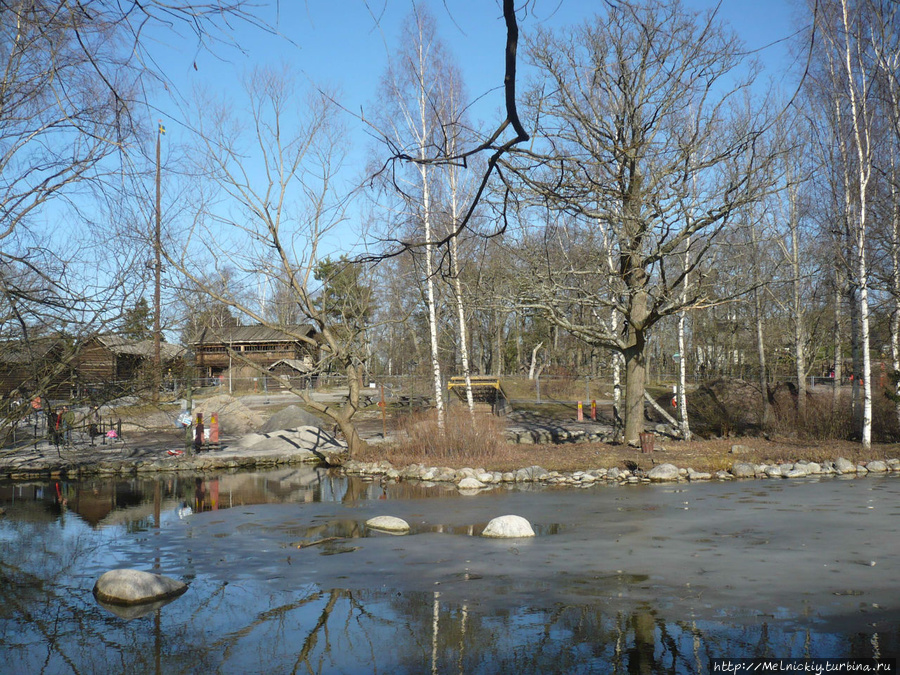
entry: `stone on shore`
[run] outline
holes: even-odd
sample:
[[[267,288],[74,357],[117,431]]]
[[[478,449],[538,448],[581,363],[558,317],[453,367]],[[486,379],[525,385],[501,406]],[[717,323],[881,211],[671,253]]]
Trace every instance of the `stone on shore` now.
[[[756,467],[754,464],[743,462],[738,462],[733,465],[732,472],[733,475],[738,478],[751,478],[756,476]]]
[[[381,530],[391,532],[408,532],[410,528],[409,524],[404,520],[398,517],[390,516],[376,516],[366,521],[366,526],[373,529]]]
[[[665,463],[654,467],[646,474],[651,481],[676,481],[679,477],[679,469],[674,465],[669,463]]]
[[[887,472],[888,468],[885,462],[881,461],[871,461],[866,465],[866,469],[870,472]]]
[[[506,515],[492,519],[488,524],[482,534],[482,536],[496,538],[509,538],[534,537],[535,534],[528,520],[522,517],[514,515]]]
[[[132,569],[116,569],[104,573],[97,581],[93,589],[94,596],[100,601],[105,603],[123,605],[133,605],[152,602],[175,597],[187,591],[187,585],[180,581],[165,576]]]
[[[839,457],[835,462],[835,467],[838,472],[843,473],[855,473],[857,469],[855,465],[851,462],[845,458]]]

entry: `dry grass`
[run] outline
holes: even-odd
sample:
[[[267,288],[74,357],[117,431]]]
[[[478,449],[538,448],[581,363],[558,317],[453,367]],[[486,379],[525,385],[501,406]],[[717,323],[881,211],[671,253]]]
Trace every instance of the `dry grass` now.
[[[397,437],[401,440],[389,446],[370,447],[359,459],[366,461],[387,459],[396,465],[423,463],[435,466],[470,466],[487,458],[494,460],[511,459],[510,445],[505,442],[505,421],[492,415],[478,414],[472,417],[464,410],[457,409],[448,414],[444,429],[440,430],[433,412],[412,413],[397,418]]]
[[[399,420],[401,441],[395,444],[371,446],[358,459],[365,461],[387,460],[396,466],[419,463],[431,466],[478,467],[498,471],[508,471],[536,464],[548,470],[568,471],[636,465],[647,470],[658,464],[671,463],[680,467],[712,472],[731,468],[735,462],[775,463],[794,462],[798,460],[832,461],[841,456],[855,462],[900,457],[898,444],[878,444],[866,453],[858,442],[831,440],[799,440],[789,437],[712,439],[687,442],[656,438],[654,452],[645,455],[640,449],[620,444],[585,443],[552,445],[519,445],[506,443],[504,436],[504,420],[487,415],[477,415],[474,423],[465,411],[449,416],[444,433],[439,430],[432,413],[418,413]],[[747,446],[749,451],[739,454],[731,453],[732,445]]]

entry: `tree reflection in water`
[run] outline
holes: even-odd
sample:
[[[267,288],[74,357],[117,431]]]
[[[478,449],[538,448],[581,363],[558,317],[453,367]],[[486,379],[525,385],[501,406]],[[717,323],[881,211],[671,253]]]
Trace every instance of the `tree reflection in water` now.
[[[550,672],[675,673],[708,672],[709,659],[725,656],[889,656],[900,649],[900,627],[895,623],[877,631],[825,630],[752,614],[715,621],[673,616],[664,597],[653,603],[616,600],[636,580],[613,576],[602,580],[609,593],[605,600],[585,592],[585,603],[544,602],[537,593],[532,605],[504,606],[477,577],[459,577],[464,592],[405,590],[383,586],[379,577],[363,569],[339,589],[307,583],[290,588],[276,578],[250,574],[226,580],[203,564],[186,558],[181,576],[190,586],[188,594],[140,619],[125,621],[98,606],[90,592],[99,573],[143,555],[148,569],[167,573],[166,565],[192,553],[171,550],[172,542],[159,535],[159,524],[186,500],[200,509],[255,503],[254,499],[297,502],[330,500],[336,503],[378,497],[371,485],[342,485],[327,474],[278,475],[218,479],[216,496],[208,480],[172,478],[143,485],[127,481],[104,484],[17,486],[19,494],[2,493],[8,514],[0,522],[0,663],[4,672],[51,673],[121,672],[126,673],[335,673],[546,673]],[[276,533],[285,541],[284,557],[300,543],[365,536],[359,518],[305,524],[287,523]],[[317,545],[304,559],[305,565],[323,565],[350,548],[339,541]],[[456,535],[472,534],[477,528],[456,528]],[[123,549],[132,553],[120,560]]]

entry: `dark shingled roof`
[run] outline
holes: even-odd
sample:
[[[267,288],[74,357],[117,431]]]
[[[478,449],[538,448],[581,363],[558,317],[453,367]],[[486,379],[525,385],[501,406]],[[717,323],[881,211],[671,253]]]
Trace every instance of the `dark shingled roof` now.
[[[216,329],[204,329],[200,336],[193,344],[228,343],[281,342],[292,342],[301,340],[305,337],[312,337],[316,332],[312,325],[300,325],[286,326],[282,329],[271,328],[261,325],[251,326],[227,326]]]

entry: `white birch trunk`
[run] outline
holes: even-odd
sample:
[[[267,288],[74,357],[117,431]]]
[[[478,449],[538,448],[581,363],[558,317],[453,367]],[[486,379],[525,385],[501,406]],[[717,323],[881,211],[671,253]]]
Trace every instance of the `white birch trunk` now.
[[[442,379],[439,355],[438,328],[435,295],[433,252],[432,235],[429,207],[430,198],[426,167],[422,165],[421,169],[423,181],[424,236],[427,242],[425,248],[426,298],[430,339],[430,354],[433,378],[435,404],[438,425],[442,430],[444,427],[444,406],[442,390]]]
[[[860,295],[859,302],[860,330],[863,370],[862,374],[863,386],[863,411],[862,444],[865,449],[871,448],[872,412],[871,363],[868,294],[868,267],[866,251],[867,233],[867,189],[872,167],[866,95],[859,96],[852,59],[853,55],[850,42],[852,34],[850,28],[848,0],[841,0],[843,24],[845,38],[844,47],[844,66],[846,70],[853,134],[857,155],[858,215],[856,225],[856,254],[857,272]]]
[[[690,441],[692,437],[689,424],[686,393],[686,362],[685,339],[685,328],[686,312],[680,311],[678,319],[678,325],[677,329],[678,333],[679,365],[678,401],[679,411],[679,420],[682,436],[686,441]]]
[[[465,382],[466,400],[470,415],[474,416],[475,407],[471,381],[471,373],[468,350],[468,336],[460,275],[458,251],[458,236],[454,235],[450,240],[450,256],[452,285],[456,303],[460,348],[461,365]],[[459,216],[459,199],[457,179],[457,167],[451,165],[448,169],[449,173],[451,208],[451,227],[457,228]],[[455,141],[451,145],[451,156],[456,154]]]
[[[892,150],[891,157],[892,168],[891,195],[892,214],[891,219],[891,284],[893,305],[890,324],[890,337],[893,375],[896,379],[900,373],[900,192],[896,188],[897,173],[894,164],[896,158]],[[900,423],[900,377],[894,385],[894,394],[898,397],[895,403],[895,412]]]
[[[437,317],[434,284],[434,257],[433,229],[431,220],[430,189],[428,167],[423,163],[419,165],[422,188],[422,214],[425,244],[426,299],[430,339],[430,354],[432,370],[435,406],[439,429],[444,430],[444,408],[442,378],[439,357],[439,346]],[[425,88],[426,82],[424,78],[426,70],[424,47],[420,38],[418,48],[420,81],[419,82],[419,108],[421,136],[419,140],[419,158],[423,160],[427,159],[426,146],[429,133],[427,100]]]
[[[622,354],[615,350],[612,355],[613,406],[614,410],[614,420],[617,425],[622,422],[621,411],[621,401],[622,397],[621,378]],[[612,335],[618,335],[619,318],[617,310],[612,308],[610,318],[610,329]]]
[[[686,441],[690,441],[692,437],[689,421],[686,392],[686,379],[687,367],[685,335],[686,312],[683,310],[679,312],[677,324],[677,334],[679,357],[679,373],[678,394],[679,420],[682,437]],[[682,287],[681,300],[683,304],[687,302],[688,284],[688,271],[690,263],[690,246],[691,240],[688,236],[684,256],[684,268],[685,272]]]
[[[798,431],[805,430],[807,415],[807,395],[806,378],[805,345],[803,300],[800,287],[801,278],[797,204],[797,196],[795,186],[790,186],[788,190],[789,196],[789,224],[791,241],[790,262],[792,273],[792,310],[794,327],[795,357],[795,373],[798,385],[798,396],[796,408]]]
[[[832,404],[832,416],[836,413],[838,405],[840,389],[843,376],[843,361],[842,326],[842,308],[844,293],[843,273],[838,262],[835,266],[834,310],[833,327],[834,374]]]

